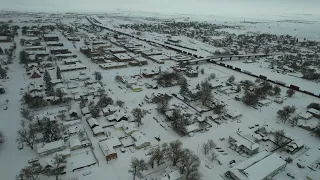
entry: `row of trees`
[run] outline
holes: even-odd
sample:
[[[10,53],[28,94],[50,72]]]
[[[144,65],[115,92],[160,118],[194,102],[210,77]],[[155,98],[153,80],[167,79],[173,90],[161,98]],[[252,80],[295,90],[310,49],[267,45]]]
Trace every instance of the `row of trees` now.
[[[279,96],[281,92],[281,88],[278,86],[272,86],[269,82],[265,81],[264,81],[257,87],[254,86],[254,83],[248,80],[242,82],[242,86],[244,86],[246,90],[242,98],[243,103],[244,103],[249,106],[253,106],[257,104],[260,99],[262,99],[266,98],[267,95],[275,96]],[[296,92],[292,89],[288,89],[286,92],[288,97],[292,97],[295,93]],[[252,91],[248,90],[252,87],[254,87],[254,90]],[[259,79],[258,83],[260,81]]]
[[[293,104],[292,106],[287,106],[283,107],[283,109],[277,111],[277,117],[284,122],[286,122],[290,117],[296,110],[296,108]]]
[[[189,180],[201,180],[201,175],[198,169],[200,165],[200,160],[198,156],[194,152],[189,149],[183,149],[182,147],[183,143],[179,140],[177,140],[169,143],[164,143],[155,147],[152,151],[150,159],[147,162],[142,159],[132,158],[129,173],[133,173],[133,180],[135,180],[136,176],[141,177],[143,171],[147,170],[149,165],[153,169],[155,164],[159,166],[161,164],[165,162],[170,162],[174,166],[179,167],[180,173],[184,175],[184,179]]]
[[[58,180],[60,175],[64,173],[65,171],[67,160],[66,162],[66,157],[61,155],[56,154],[53,158],[51,163],[44,167],[41,164],[37,163],[32,163],[32,164],[25,167],[20,171],[19,177],[24,180],[38,180],[40,175],[48,176],[54,176],[56,180]]]
[[[208,156],[209,155],[210,160],[213,161],[218,157],[218,155],[215,151],[211,151],[211,150],[212,150],[217,147],[216,143],[211,139],[210,138],[207,142],[203,143],[202,148],[204,155]],[[211,154],[209,154],[210,150],[211,152]]]
[[[7,77],[7,70],[3,68],[2,67],[0,64],[0,79],[3,79]]]

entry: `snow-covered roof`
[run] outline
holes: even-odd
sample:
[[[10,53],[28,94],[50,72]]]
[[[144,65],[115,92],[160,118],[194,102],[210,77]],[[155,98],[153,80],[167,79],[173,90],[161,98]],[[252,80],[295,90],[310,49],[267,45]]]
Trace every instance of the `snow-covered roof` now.
[[[59,67],[61,71],[68,71],[73,70],[86,69],[86,66],[84,64],[76,63],[77,64],[65,65],[60,65]]]
[[[77,119],[79,120],[76,120],[65,122],[63,124],[64,127],[68,127],[78,124],[82,123],[81,122],[81,120]]]
[[[136,147],[139,147],[146,143],[150,143],[150,142],[141,132],[137,131],[133,133],[132,132],[131,136],[135,141],[134,143]]]
[[[41,143],[37,144],[37,150],[38,154],[40,154],[44,153],[48,151],[51,151],[56,149],[60,149],[65,147],[65,144],[63,140],[57,140],[59,141],[55,141],[45,144]]]
[[[90,127],[99,126],[99,125],[98,121],[94,118],[91,118],[87,120],[88,123]]]
[[[312,108],[310,108],[306,111],[313,114],[320,115],[320,111],[316,109]]]
[[[122,145],[119,139],[114,137],[115,138],[111,138],[104,141],[99,142],[99,145],[105,156],[108,156],[110,154],[115,153],[114,147],[117,147]]]
[[[104,131],[102,127],[101,126],[97,126],[93,128],[92,129],[92,130],[95,135],[99,134],[104,133]]]
[[[259,144],[258,144],[251,140],[247,138],[243,135],[239,133],[236,133],[230,136],[230,137],[237,142],[234,143],[238,146],[242,146],[241,145],[247,148],[247,149],[254,150],[258,148],[259,148]]]
[[[79,138],[76,136],[74,136],[70,138],[69,141],[70,148],[72,149],[82,146],[82,145]]]
[[[89,107],[85,107],[81,109],[81,112],[84,114],[89,114],[90,112],[88,108]]]
[[[194,123],[194,124],[189,125],[185,127],[187,132],[188,133],[196,131],[200,130],[198,129],[200,128],[198,123]]]
[[[76,58],[67,58],[69,59],[65,59],[64,62],[66,64],[71,63],[75,63],[80,61]]]
[[[118,54],[114,54],[114,56],[121,60],[129,60],[133,58],[128,55],[129,54],[123,53],[116,53]]]
[[[309,119],[313,117],[313,115],[311,113],[307,112],[303,112],[299,114],[299,118],[300,117],[304,119]]]
[[[69,127],[68,130],[69,134],[74,134],[79,132],[80,131],[84,130],[84,128],[82,124],[76,124],[74,125]]]
[[[234,175],[238,177],[239,180],[261,180],[277,170],[278,169],[286,164],[287,163],[283,160],[276,154],[275,153],[271,154],[270,153],[266,151],[262,151],[254,156],[240,163],[235,166],[230,170]]]
[[[129,134],[133,132],[137,131],[137,128],[135,123],[134,122],[130,122],[123,120],[119,122],[114,125],[115,128],[121,128],[125,133]]]

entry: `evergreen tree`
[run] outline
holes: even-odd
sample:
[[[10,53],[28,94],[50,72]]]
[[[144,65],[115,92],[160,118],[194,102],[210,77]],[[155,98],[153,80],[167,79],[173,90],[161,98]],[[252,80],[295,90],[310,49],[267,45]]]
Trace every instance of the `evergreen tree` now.
[[[180,88],[180,94],[182,95],[186,95],[189,91],[188,84],[187,80],[183,80],[181,83]]]
[[[7,76],[7,71],[5,69],[4,70],[0,64],[0,79],[6,78]]]
[[[58,66],[57,68],[56,75],[57,79],[62,79],[61,72],[60,68]]]
[[[48,86],[48,85],[51,81],[52,80],[50,75],[48,71],[46,69],[44,73],[43,79],[45,82],[47,86]]]
[[[27,64],[28,62],[29,61],[27,52],[23,50],[24,51],[21,51],[19,55],[20,63],[21,64]]]

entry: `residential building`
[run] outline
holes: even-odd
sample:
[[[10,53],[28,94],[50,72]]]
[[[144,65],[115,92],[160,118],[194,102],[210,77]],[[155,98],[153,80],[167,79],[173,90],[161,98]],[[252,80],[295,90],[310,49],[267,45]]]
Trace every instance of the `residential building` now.
[[[105,140],[98,143],[100,148],[104,155],[107,161],[109,161],[113,159],[117,159],[118,156],[117,153],[114,148],[120,147],[122,145],[119,139],[117,138],[112,138]]]
[[[228,174],[235,180],[267,180],[271,179],[280,172],[284,170],[286,166],[286,162],[282,159],[275,153],[270,154],[270,153],[266,151],[262,151],[254,156],[238,164],[229,170],[226,174]]]
[[[309,112],[311,114],[315,117],[319,119],[320,119],[320,111],[316,109],[312,108],[310,108],[306,111]]]
[[[132,132],[131,137],[132,137],[134,141],[134,145],[136,149],[140,149],[148,146],[151,144],[149,140],[140,132],[137,131],[133,133]]]
[[[44,41],[59,41],[59,39],[58,35],[54,34],[44,34],[43,37]]]
[[[230,136],[229,135],[229,140],[230,148],[236,151],[241,154],[241,153],[245,153],[249,155],[253,155],[257,153],[258,153],[259,149],[259,144],[256,143],[252,140],[248,138],[243,134],[241,134],[238,132],[234,134]]]
[[[186,71],[186,76],[189,77],[198,77],[199,72],[195,70],[191,69],[190,69]]]
[[[55,141],[48,143],[45,144],[41,143],[37,144],[37,153],[40,155],[38,156],[43,156],[57,152],[62,150],[66,148],[65,144],[63,140],[57,140],[59,141]]]
[[[13,39],[8,36],[0,36],[0,42],[11,42],[12,40]]]

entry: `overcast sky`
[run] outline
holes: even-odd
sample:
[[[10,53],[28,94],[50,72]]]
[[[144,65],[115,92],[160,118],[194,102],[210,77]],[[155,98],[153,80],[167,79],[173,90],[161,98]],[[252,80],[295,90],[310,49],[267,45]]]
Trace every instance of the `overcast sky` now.
[[[77,12],[106,12],[118,9],[137,11],[142,11],[162,13],[172,13],[195,14],[229,15],[266,14],[281,14],[285,13],[314,14],[320,14],[320,0],[0,0],[0,9],[26,11],[64,12],[68,11]]]

